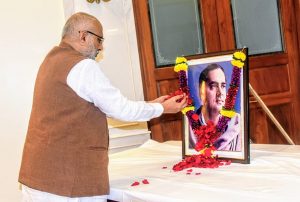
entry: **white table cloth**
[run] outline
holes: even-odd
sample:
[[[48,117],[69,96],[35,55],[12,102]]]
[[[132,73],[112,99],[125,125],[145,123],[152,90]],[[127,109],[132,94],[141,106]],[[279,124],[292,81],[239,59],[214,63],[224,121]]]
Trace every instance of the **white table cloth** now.
[[[266,145],[252,144],[250,148],[251,158],[251,164],[240,164],[234,163],[214,169],[204,168],[195,168],[188,174],[187,169],[182,171],[176,172],[172,171],[172,166],[181,161],[181,142],[177,141],[172,141],[164,143],[160,143],[150,140],[140,147],[126,151],[110,155],[109,171],[110,175],[110,192],[109,199],[122,202],[144,201],[151,202],[188,202],[192,201],[211,202],[233,202],[237,201],[246,202],[265,202],[269,201],[276,202],[287,202],[300,201],[300,146],[282,145]],[[142,184],[143,179],[148,179],[149,184]],[[140,183],[138,186],[131,186],[136,180]]]

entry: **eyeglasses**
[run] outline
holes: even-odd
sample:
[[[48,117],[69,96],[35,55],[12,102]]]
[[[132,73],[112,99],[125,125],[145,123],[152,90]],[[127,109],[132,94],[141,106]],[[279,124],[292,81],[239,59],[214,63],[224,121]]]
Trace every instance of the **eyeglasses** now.
[[[104,39],[104,37],[98,35],[90,31],[86,30],[83,32],[86,32],[95,36],[96,36],[99,44],[103,43]],[[79,32],[80,32],[80,31],[79,30]]]

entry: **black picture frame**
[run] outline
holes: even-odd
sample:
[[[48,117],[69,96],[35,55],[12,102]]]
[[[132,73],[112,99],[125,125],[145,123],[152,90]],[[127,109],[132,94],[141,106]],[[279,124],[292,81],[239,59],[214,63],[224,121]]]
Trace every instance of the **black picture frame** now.
[[[230,80],[233,67],[231,61],[235,52],[240,51],[244,52],[246,56],[246,60],[244,61],[244,65],[241,71],[240,81],[240,85],[238,93],[236,97],[235,110],[239,116],[236,120],[240,120],[238,122],[239,125],[232,125],[228,124],[227,130],[229,135],[231,131],[235,130],[240,132],[239,136],[239,140],[240,147],[236,147],[235,150],[221,149],[216,149],[215,154],[221,159],[226,159],[236,163],[242,163],[246,164],[250,163],[250,149],[249,126],[249,81],[248,58],[248,48],[243,48],[245,49],[240,49],[229,51],[215,53],[205,54],[202,55],[197,59],[188,60],[187,83],[190,91],[190,95],[193,101],[195,107],[195,111],[200,111],[201,101],[199,94],[199,76],[202,71],[210,64],[215,63],[223,67],[226,80],[226,94],[229,87]],[[200,154],[194,148],[192,142],[191,134],[192,130],[187,117],[183,115],[182,157],[191,156],[189,155]]]

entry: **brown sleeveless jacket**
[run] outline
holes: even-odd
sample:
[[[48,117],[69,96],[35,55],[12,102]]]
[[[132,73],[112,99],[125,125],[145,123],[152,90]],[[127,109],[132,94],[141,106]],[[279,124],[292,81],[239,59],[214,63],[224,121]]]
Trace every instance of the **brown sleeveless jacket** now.
[[[106,116],[97,107],[81,98],[68,86],[66,82],[67,76],[74,65],[86,58],[65,43],[61,43],[58,47],[53,48],[47,56],[41,66],[39,70],[35,85],[32,110],[24,148],[22,161],[19,176],[19,182],[31,188],[63,196],[74,197],[102,195],[108,194],[109,190],[108,173],[108,132]]]

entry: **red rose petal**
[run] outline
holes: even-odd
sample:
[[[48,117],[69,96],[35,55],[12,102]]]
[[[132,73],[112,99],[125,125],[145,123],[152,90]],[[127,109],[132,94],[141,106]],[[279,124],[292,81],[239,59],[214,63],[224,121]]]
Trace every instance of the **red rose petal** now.
[[[173,166],[173,170],[176,171],[180,171],[184,169],[193,167],[204,168],[217,168],[225,164],[226,165],[228,165],[232,162],[230,161],[226,161],[218,159],[218,156],[207,156],[204,154],[200,154],[198,155],[194,155],[188,156],[180,162]],[[192,169],[188,169],[190,170],[187,170],[187,174],[190,174],[192,171]]]
[[[144,184],[149,184],[149,181],[146,179],[145,179],[141,182]]]
[[[231,164],[231,161],[228,161],[224,164],[229,165]]]
[[[187,172],[192,172],[193,170],[194,169],[191,169],[187,170]]]
[[[140,183],[136,181],[132,184],[130,185],[132,186],[136,186],[140,184]]]
[[[201,173],[199,172],[197,173],[194,174],[196,175],[201,175]]]
[[[162,169],[167,169],[167,166],[163,166]]]
[[[197,114],[193,114],[192,117],[192,119],[196,121],[199,120],[199,116]]]

